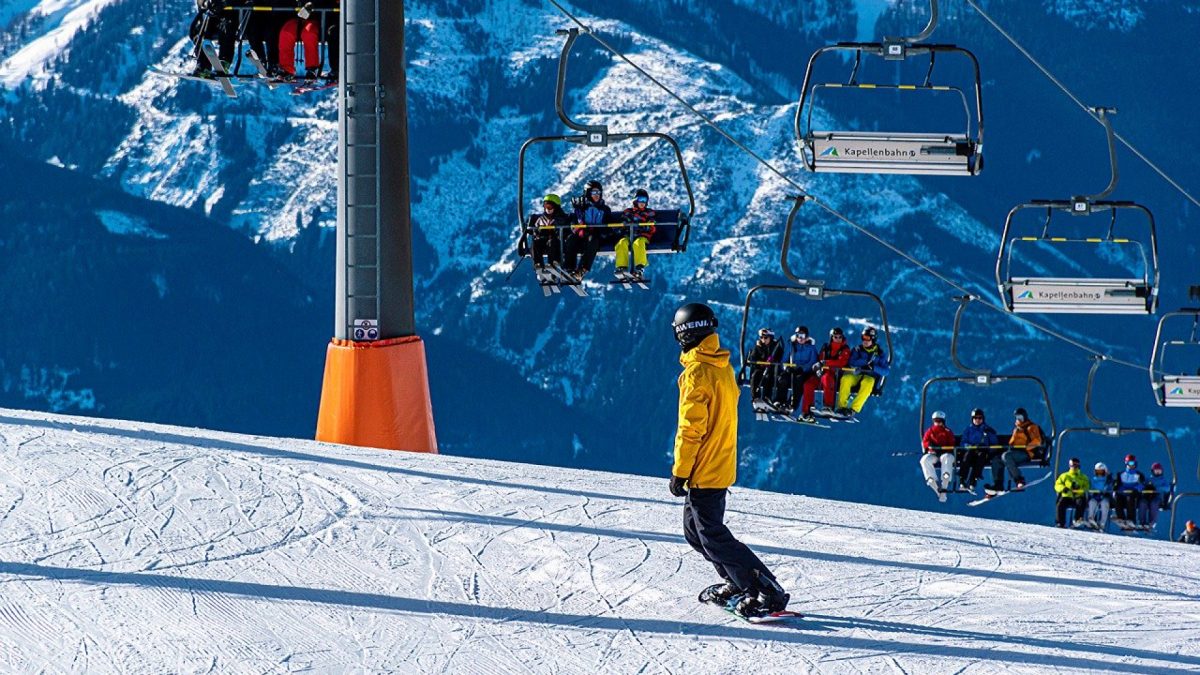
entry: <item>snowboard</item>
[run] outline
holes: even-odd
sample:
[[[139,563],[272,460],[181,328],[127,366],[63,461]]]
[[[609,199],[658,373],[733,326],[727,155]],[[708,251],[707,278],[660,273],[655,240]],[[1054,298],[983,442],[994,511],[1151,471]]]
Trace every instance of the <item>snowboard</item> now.
[[[747,623],[758,625],[782,622],[789,620],[800,619],[805,615],[798,612],[787,610],[772,613],[762,616],[755,616],[749,617],[738,614],[733,608],[728,606],[720,607],[716,605],[711,605]]]

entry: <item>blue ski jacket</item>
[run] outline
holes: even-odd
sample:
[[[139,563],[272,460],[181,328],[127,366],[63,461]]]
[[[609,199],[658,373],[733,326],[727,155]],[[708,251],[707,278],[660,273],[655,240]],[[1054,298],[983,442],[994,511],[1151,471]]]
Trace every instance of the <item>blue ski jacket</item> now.
[[[1143,490],[1147,483],[1144,475],[1138,470],[1128,470],[1128,469],[1119,473],[1117,479],[1116,489],[1120,491],[1139,491]]]
[[[972,424],[963,431],[961,438],[963,446],[976,446],[999,445],[999,440],[996,431],[991,427],[985,423],[977,425]]]
[[[1151,475],[1148,479],[1148,487],[1158,494],[1164,497],[1164,499],[1169,497],[1173,489],[1170,479],[1165,474],[1161,476],[1155,476]]]
[[[1102,479],[1096,476],[1092,476],[1091,489],[1095,497],[1108,496],[1113,493],[1115,485],[1114,476],[1107,473]]]
[[[889,360],[885,351],[878,345],[873,345],[869,348],[860,345],[852,348],[847,366],[858,369],[860,373],[868,375],[875,374],[886,376],[890,370]]]
[[[801,342],[791,342],[791,354],[788,361],[795,366],[795,371],[802,373],[811,373],[815,364],[819,359],[819,353],[812,338],[810,337]]]

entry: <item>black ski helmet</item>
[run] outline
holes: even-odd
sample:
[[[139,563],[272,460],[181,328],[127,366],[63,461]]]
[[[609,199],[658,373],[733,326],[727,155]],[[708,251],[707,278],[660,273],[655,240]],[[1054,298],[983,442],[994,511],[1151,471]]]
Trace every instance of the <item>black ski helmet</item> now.
[[[864,328],[861,334],[861,337],[869,337],[873,341],[875,341],[877,337],[877,330],[873,327],[869,326]]]
[[[688,351],[694,348],[706,337],[716,332],[718,325],[718,320],[711,308],[703,303],[689,303],[677,309],[672,323],[676,340],[684,351]]]
[[[830,332],[830,336],[831,340],[834,336],[839,336],[844,338],[844,333],[841,327],[834,327]]]
[[[974,408],[971,413],[972,418],[977,417],[986,417],[984,412],[982,408]]]
[[[601,192],[601,197],[603,197],[603,192],[604,192],[602,184],[597,180],[590,180],[586,183],[585,190],[585,196],[590,196],[591,190],[597,190]]]
[[[1068,466],[1077,468],[1080,467],[1081,463],[1080,459],[1077,457],[1071,457],[1068,462]]]
[[[1022,407],[1017,407],[1014,412],[1014,417],[1021,421],[1027,421],[1028,417],[1027,411]]]
[[[639,199],[644,199],[648,201],[649,197],[648,192],[644,189],[638,188],[635,193],[634,198],[635,201]]]

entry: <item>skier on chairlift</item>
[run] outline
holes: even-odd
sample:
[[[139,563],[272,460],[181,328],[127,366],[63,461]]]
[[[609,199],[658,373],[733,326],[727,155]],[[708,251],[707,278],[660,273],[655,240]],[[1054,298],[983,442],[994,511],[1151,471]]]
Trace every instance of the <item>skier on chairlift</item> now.
[[[1089,490],[1086,517],[1088,525],[1094,529],[1104,531],[1107,527],[1111,509],[1112,496],[1115,485],[1114,479],[1103,462],[1097,462],[1094,467],[1094,473]]]
[[[1060,528],[1066,528],[1066,512],[1070,509],[1074,509],[1074,521],[1077,525],[1083,521],[1086,497],[1091,487],[1089,479],[1080,469],[1081,463],[1077,457],[1071,457],[1068,462],[1069,470],[1057,477],[1055,484],[1055,491],[1058,496],[1056,504],[1056,526]]]
[[[991,454],[999,444],[998,436],[994,428],[987,424],[984,412],[981,408],[975,408],[971,415],[971,424],[964,431],[962,435],[962,444],[966,449],[963,462],[964,468],[964,474],[961,478],[961,484],[966,491],[975,494],[975,487],[978,480],[981,476],[984,468],[989,462]]]
[[[798,326],[789,339],[790,349],[785,377],[790,391],[789,405],[792,412],[797,414],[798,420],[808,423],[816,423],[816,419],[812,412],[815,390],[808,389],[807,383],[819,379],[813,371],[819,356],[817,347],[806,326]]]
[[[924,433],[922,443],[924,453],[919,461],[927,485],[938,495],[939,501],[944,502],[954,474],[956,438],[954,432],[946,425],[946,413],[939,410],[932,413],[930,426]],[[941,464],[941,480],[939,485],[936,465]]]
[[[851,350],[847,363],[848,372],[842,374],[839,385],[836,413],[842,417],[853,418],[855,414],[860,413],[881,378],[887,375],[890,369],[888,355],[877,342],[877,330],[873,327],[869,326],[864,328],[860,336],[861,344]]]
[[[1125,467],[1117,476],[1114,490],[1118,524],[1125,528],[1136,525],[1136,514],[1143,490],[1147,483],[1145,476],[1137,467],[1136,457],[1132,454],[1127,454],[1124,461]]]
[[[533,261],[539,281],[543,280],[549,276],[546,266],[547,256],[551,264],[561,264],[562,256],[560,235],[570,223],[570,219],[561,207],[561,199],[558,194],[547,193],[542,200],[543,212],[533,220]]]
[[[1040,426],[1029,419],[1027,411],[1023,408],[1017,408],[1014,412],[1015,423],[1007,449],[992,456],[991,468],[993,480],[992,485],[985,486],[985,491],[992,493],[1004,491],[1005,469],[1013,482],[1013,491],[1019,491],[1024,489],[1026,482],[1019,468],[1019,463],[1041,459],[1045,452],[1044,434]]]
[[[218,58],[228,70],[234,59],[235,37],[237,26],[236,14],[224,10],[224,2],[220,0],[197,0],[197,13],[189,28],[189,37],[193,44],[196,63],[192,76],[211,78],[214,74],[213,66],[200,47],[203,40],[216,40],[217,46]]]
[[[810,399],[814,396],[818,383],[823,391],[823,406],[819,412],[824,416],[836,415],[833,408],[838,387],[838,378],[850,357],[850,351],[842,328],[836,327],[830,331],[829,341],[821,349],[818,355],[818,361],[814,367],[814,374],[818,376],[805,381],[804,396]]]
[[[758,330],[758,340],[748,356],[752,365],[750,380],[752,399],[754,403],[766,402],[772,406],[783,403],[784,395],[779,393],[781,375],[780,370],[782,366],[784,353],[783,346],[770,328],[765,327]]]
[[[1159,512],[1170,508],[1173,495],[1173,487],[1170,480],[1164,473],[1164,467],[1160,462],[1154,462],[1151,468],[1151,475],[1148,479],[1146,487],[1143,493],[1143,498],[1139,504],[1138,523],[1152,530],[1156,525]]]
[[[631,207],[624,210],[622,217],[624,224],[644,223],[636,227],[634,240],[632,244],[634,264],[633,271],[629,269],[630,247],[629,234],[627,230],[617,242],[615,248],[615,269],[618,279],[627,275],[638,281],[642,280],[644,271],[648,263],[647,248],[656,231],[655,223],[656,212],[648,207],[649,197],[646,189],[637,189]]]
[[[580,283],[586,276],[593,264],[604,234],[603,226],[610,221],[612,216],[611,209],[604,201],[603,185],[597,180],[589,180],[586,185],[584,196],[572,200],[573,210],[572,219],[576,225],[566,239],[565,245],[566,257],[566,267]]]

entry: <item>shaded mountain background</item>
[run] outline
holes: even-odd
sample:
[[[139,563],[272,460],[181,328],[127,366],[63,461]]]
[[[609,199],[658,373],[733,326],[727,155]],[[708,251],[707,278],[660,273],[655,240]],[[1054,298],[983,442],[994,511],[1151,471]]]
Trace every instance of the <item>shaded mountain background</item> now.
[[[184,69],[191,0],[0,0],[0,81],[7,84],[0,121],[3,185],[0,263],[6,281],[0,405],[297,436],[311,435],[332,314],[335,95],[300,97],[246,86],[236,101],[204,86],[147,75],[147,65]],[[593,289],[592,298],[544,300],[524,264],[512,273],[517,149],[526,137],[560,132],[551,104],[562,17],[536,1],[409,2],[408,46],[420,326],[427,340],[439,439],[446,452],[665,475],[674,423],[676,350],[665,324],[683,300],[712,301],[722,314],[724,343],[734,347],[744,294],[754,284],[782,281],[777,260],[789,189],[624,65],[582,42],[571,64],[569,107],[581,118],[625,129],[667,130],[680,140],[697,193],[698,213],[689,253],[653,259],[654,294]],[[616,44],[790,175],[870,229],[993,300],[992,271],[1003,215],[1017,202],[1100,190],[1109,176],[1102,131],[962,2],[947,2],[935,40],[965,45],[979,55],[984,73],[987,170],[975,179],[804,174],[790,126],[806,60],[823,43],[918,31],[926,20],[927,3],[884,0],[645,2],[576,2]],[[805,209],[791,265],[802,274],[837,287],[875,290],[888,302],[897,362],[886,396],[873,400],[863,424],[826,431],[753,424],[743,409],[741,483],[755,487],[900,506],[928,506],[933,500],[914,469],[921,385],[930,376],[952,374],[948,353],[953,290],[815,209]],[[985,6],[1089,103],[1118,106],[1117,129],[1192,190],[1200,189],[1200,143],[1184,110],[1196,99],[1200,75],[1190,68],[1200,13],[1177,3],[1153,0],[994,0]],[[977,307],[967,321],[962,357],[997,372],[1040,374],[1049,384],[1060,427],[1082,424],[1086,354]],[[680,203],[681,186],[662,147],[639,145],[530,155],[527,198],[544,189],[576,194],[587,178],[601,178],[614,202],[646,185],[659,205]],[[1199,282],[1193,206],[1124,150],[1117,198],[1136,199],[1154,210],[1161,238],[1164,310],[1186,304],[1186,285]],[[1157,409],[1144,372],[1105,365],[1098,382],[1095,410],[1128,425],[1162,425],[1175,439],[1179,478],[1195,487],[1195,412]],[[1155,319],[1052,317],[1044,322],[1098,348],[1139,363],[1148,360]],[[850,301],[799,304],[782,297],[756,309],[750,321],[786,331],[803,322],[818,332],[879,322],[871,306]],[[818,120],[870,128],[919,124],[933,109],[886,96],[823,101]],[[1031,390],[931,392],[930,408],[946,408],[956,429],[974,405],[983,405],[1002,432],[1015,405],[1038,408]],[[1162,460],[1163,450],[1137,442],[1073,438],[1068,453],[1113,464],[1127,451]],[[1036,496],[987,506],[999,518],[1047,520],[1050,491]],[[1093,260],[1037,259],[1084,273]],[[964,74],[954,63],[938,64],[947,79]],[[897,76],[890,66],[872,71],[885,81]]]

